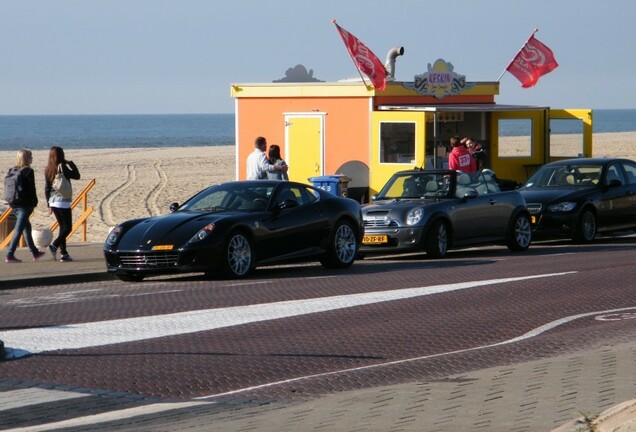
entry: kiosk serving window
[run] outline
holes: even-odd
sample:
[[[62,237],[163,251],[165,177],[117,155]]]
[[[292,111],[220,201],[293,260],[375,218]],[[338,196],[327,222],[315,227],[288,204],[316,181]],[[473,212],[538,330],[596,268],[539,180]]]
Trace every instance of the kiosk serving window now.
[[[576,157],[584,154],[583,123],[580,119],[550,119],[550,157]]]
[[[380,125],[380,135],[381,139],[380,146],[380,163],[401,163],[410,164],[414,163],[415,155],[415,128],[416,126],[414,122],[382,122]]]
[[[498,157],[502,158],[521,157],[532,157],[532,140],[533,126],[532,119],[498,119]]]

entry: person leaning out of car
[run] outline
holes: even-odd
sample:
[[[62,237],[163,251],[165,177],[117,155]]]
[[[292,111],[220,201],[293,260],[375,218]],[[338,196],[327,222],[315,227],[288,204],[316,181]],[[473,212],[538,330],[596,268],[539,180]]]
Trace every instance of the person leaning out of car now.
[[[450,144],[452,148],[448,158],[449,162],[449,169],[457,171],[461,171],[467,173],[473,173],[477,170],[475,162],[471,154],[461,142],[460,137],[456,136],[450,138]]]
[[[55,146],[50,149],[48,162],[45,171],[45,194],[49,210],[49,214],[53,213],[59,225],[59,233],[57,238],[49,246],[49,250],[54,260],[57,259],[58,248],[61,254],[60,259],[61,262],[68,262],[73,260],[67,252],[66,243],[66,238],[71,233],[72,227],[72,215],[71,210],[72,198],[64,197],[53,188],[53,182],[57,174],[60,170],[68,180],[80,180],[80,174],[75,164],[71,161],[66,159],[62,148]]]

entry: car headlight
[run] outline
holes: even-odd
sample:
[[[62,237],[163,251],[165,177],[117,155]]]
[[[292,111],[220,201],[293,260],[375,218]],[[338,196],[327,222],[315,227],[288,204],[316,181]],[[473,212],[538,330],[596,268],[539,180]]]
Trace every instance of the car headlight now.
[[[123,229],[121,225],[118,225],[113,228],[109,233],[105,242],[106,246],[112,246],[115,244],[119,237]]]
[[[214,223],[212,223],[207,225],[198,231],[188,242],[189,243],[193,243],[198,242],[203,240],[213,231],[215,227]]]
[[[571,211],[576,207],[576,203],[574,202],[564,202],[560,203],[551,205],[548,207],[548,211],[553,212],[566,212]]]
[[[406,219],[406,223],[409,225],[414,225],[420,222],[422,218],[424,213],[422,209],[422,208],[411,209],[407,214]]]

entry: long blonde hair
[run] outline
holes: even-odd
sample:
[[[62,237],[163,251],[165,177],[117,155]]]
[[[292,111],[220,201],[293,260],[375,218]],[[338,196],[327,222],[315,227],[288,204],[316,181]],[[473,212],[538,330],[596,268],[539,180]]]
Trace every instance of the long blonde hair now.
[[[30,167],[32,160],[32,151],[26,148],[22,148],[24,149],[19,150],[16,156],[16,164],[18,168]]]

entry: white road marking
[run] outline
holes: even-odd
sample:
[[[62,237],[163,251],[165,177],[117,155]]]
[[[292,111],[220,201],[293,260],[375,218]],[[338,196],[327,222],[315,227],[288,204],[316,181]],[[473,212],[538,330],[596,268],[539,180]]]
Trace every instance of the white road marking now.
[[[385,302],[443,293],[483,286],[543,278],[562,276],[577,273],[573,271],[566,272],[466,282],[451,284],[373,292],[300,300],[296,300],[223,308],[192,311],[170,314],[87,323],[65,325],[0,332],[0,340],[4,341],[8,358],[18,358],[34,353],[48,351],[86,348],[205,331],[246,324]]]
[[[89,396],[89,394],[36,388],[29,388],[25,389],[21,389],[4,392],[0,392],[0,411],[10,410],[16,408],[20,408],[33,405],[64,400],[79,398]]]
[[[294,378],[236,390],[228,392],[196,398],[199,402],[169,403],[162,403],[127,409],[83,417],[31,427],[11,429],[5,432],[37,432],[69,427],[74,427],[97,424],[121,419],[125,419],[189,407],[210,402],[203,402],[203,400],[221,397],[299,381],[319,377],[382,367],[456,354],[505,345],[531,338],[553,329],[559,326],[577,319],[596,315],[597,319],[614,315],[632,315],[628,311],[636,310],[636,306],[618,309],[590,312],[571,316],[556,320],[532,330],[521,336],[497,343],[460,350],[372,365]],[[568,273],[534,276],[535,277],[546,277],[572,273]]]
[[[52,304],[64,303],[89,296],[94,296],[96,292],[102,291],[99,289],[92,289],[90,290],[73,291],[44,296],[39,296],[21,299],[11,300],[6,302],[6,305],[17,305],[18,307],[23,306],[35,305]]]
[[[21,427],[23,428],[6,429],[2,432],[32,432],[49,431],[57,429],[85,426],[131,418],[146,415],[155,414],[171,410],[177,410],[194,406],[209,405],[211,402],[193,401],[188,402],[172,403],[161,403],[136,407],[115,411],[75,418],[67,420],[35,426]]]
[[[617,309],[591,312],[571,316],[556,320],[532,330],[520,336],[501,342],[458,350],[399,360],[389,362],[333,371],[324,373],[308,375],[259,385],[211,395],[194,398],[200,400],[216,398],[257,390],[264,388],[287,384],[300,381],[345,373],[354,372],[391,366],[418,361],[447,356],[447,355],[458,354],[501,346],[519,342],[534,337],[574,320],[595,315],[626,311],[627,310],[635,310],[636,306]]]
[[[602,321],[616,321],[632,319],[636,318],[636,313],[632,312],[625,312],[623,313],[614,313],[602,315],[595,317],[595,320]]]

